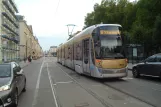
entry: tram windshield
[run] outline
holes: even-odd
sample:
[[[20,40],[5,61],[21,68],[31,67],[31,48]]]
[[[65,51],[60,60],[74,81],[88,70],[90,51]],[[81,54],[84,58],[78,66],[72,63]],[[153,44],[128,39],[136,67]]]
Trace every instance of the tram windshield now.
[[[107,59],[105,58],[120,59],[125,58],[125,54],[122,41],[121,36],[119,32],[119,28],[117,27],[103,27],[103,28],[101,27],[99,31],[100,31],[100,33],[97,41],[95,41],[95,54],[97,59]]]

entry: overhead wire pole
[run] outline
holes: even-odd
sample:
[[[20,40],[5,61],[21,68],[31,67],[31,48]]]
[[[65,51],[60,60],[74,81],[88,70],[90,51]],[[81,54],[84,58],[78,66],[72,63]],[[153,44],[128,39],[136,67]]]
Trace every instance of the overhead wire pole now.
[[[71,32],[71,36],[74,29],[74,27],[77,25],[73,25],[72,31]]]
[[[74,27],[77,25],[73,24],[70,24],[66,25],[68,29],[68,36],[72,35],[72,33],[74,29]],[[74,26],[73,27],[70,33],[69,28],[70,26]]]

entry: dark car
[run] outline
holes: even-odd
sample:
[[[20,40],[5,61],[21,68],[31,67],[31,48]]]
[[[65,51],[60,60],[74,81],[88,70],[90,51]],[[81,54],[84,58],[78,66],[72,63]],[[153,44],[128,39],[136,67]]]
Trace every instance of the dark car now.
[[[4,107],[4,105],[0,97],[0,107]]]
[[[160,77],[161,79],[161,53],[157,54],[154,55],[149,57],[142,62],[137,64],[133,66],[132,71],[134,77],[136,78],[140,76],[141,75],[156,77]]]
[[[4,107],[17,107],[18,103],[18,97],[22,91],[25,92],[26,90],[26,78],[23,72],[23,68],[22,70],[21,68],[17,63],[13,62],[5,64],[0,64],[0,98],[1,98],[4,105]]]

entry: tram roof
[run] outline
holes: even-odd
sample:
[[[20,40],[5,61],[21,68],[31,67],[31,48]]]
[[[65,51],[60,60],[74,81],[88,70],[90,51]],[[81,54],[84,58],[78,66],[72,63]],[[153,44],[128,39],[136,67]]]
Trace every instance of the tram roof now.
[[[74,43],[74,39],[76,36],[76,38],[80,36],[77,36],[87,31],[89,32],[87,33],[91,33],[96,27],[105,26],[116,26],[123,27],[119,24],[96,24],[91,26],[90,26],[85,29],[74,36],[65,42],[59,45],[59,47],[66,46],[68,44],[72,44],[73,41]]]

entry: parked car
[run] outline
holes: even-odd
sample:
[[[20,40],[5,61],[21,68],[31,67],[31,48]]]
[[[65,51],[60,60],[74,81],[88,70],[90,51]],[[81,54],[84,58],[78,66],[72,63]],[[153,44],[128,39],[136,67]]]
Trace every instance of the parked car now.
[[[4,107],[4,105],[0,97],[0,107]]]
[[[23,69],[15,62],[10,62],[12,63],[0,64],[0,98],[1,98],[3,103],[5,107],[11,107],[9,106],[16,107],[18,106],[18,98],[21,92],[25,92],[26,90],[26,78],[23,72]]]
[[[146,76],[159,77],[161,78],[161,53],[159,53],[154,55],[153,55],[149,57],[140,63],[137,64],[133,66],[132,71],[134,77],[137,78],[141,76],[142,75]]]

